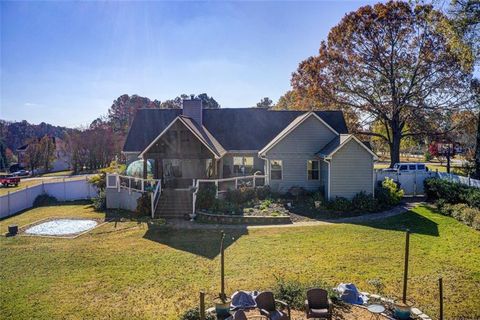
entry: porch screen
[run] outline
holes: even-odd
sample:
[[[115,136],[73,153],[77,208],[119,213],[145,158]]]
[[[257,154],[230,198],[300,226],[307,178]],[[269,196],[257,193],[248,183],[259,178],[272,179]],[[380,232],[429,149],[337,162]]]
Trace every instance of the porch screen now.
[[[233,157],[233,170],[235,175],[247,175],[253,173],[253,169],[254,161],[253,157],[240,156],[237,156]]]

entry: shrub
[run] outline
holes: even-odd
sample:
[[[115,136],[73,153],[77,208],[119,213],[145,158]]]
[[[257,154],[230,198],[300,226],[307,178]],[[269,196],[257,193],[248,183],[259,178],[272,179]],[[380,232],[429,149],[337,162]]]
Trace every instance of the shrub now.
[[[345,212],[351,211],[353,209],[351,201],[343,197],[337,197],[333,200],[329,201],[328,206],[329,209],[334,211]]]
[[[459,220],[463,221],[466,225],[471,226],[473,226],[473,223],[476,216],[480,215],[480,210],[476,209],[478,208],[467,207],[463,209],[462,212],[461,216]]]
[[[34,208],[35,207],[46,206],[54,204],[58,202],[58,201],[56,198],[45,193],[36,197],[33,203]]]
[[[371,194],[367,194],[367,193],[363,191],[361,192],[356,194],[352,199],[352,205],[355,210],[370,212],[373,212],[377,210],[377,202]]]
[[[216,185],[212,183],[202,185],[199,189],[196,196],[197,196],[196,201],[196,208],[199,209],[211,209],[213,206],[215,202],[216,198],[217,189]]]
[[[106,208],[106,196],[105,191],[101,190],[100,190],[97,196],[93,198],[92,199],[93,206],[95,211],[100,212],[104,211]]]
[[[262,200],[273,197],[272,196],[272,192],[269,186],[263,186],[255,188],[256,198],[260,200]]]
[[[449,204],[466,203],[472,207],[480,208],[480,189],[473,187],[466,186],[459,183],[441,179],[437,178],[429,178],[424,181],[425,192],[429,200],[442,200]]]
[[[477,208],[480,208],[480,190],[476,188],[471,188],[469,187],[465,193],[461,195],[464,201],[469,204],[469,206]]]
[[[235,190],[231,190],[227,191],[225,198],[227,201],[237,205],[242,205],[254,200],[256,197],[256,192],[255,190],[251,188],[242,187],[240,188]]]
[[[106,173],[101,173],[96,175],[95,175],[90,178],[89,178],[88,182],[94,186],[100,191],[101,191],[105,190],[106,186]]]
[[[179,318],[182,320],[200,320],[200,314],[199,307],[195,307],[190,309],[189,309],[183,313],[183,315]],[[207,314],[205,319],[208,320],[215,320],[215,317],[210,314]]]
[[[394,206],[399,204],[403,197],[404,193],[393,180],[389,178],[385,178],[385,180],[381,182],[375,193],[379,206],[383,208]]]
[[[304,285],[296,280],[287,280],[283,278],[276,278],[277,282],[273,290],[274,294],[277,299],[282,300],[287,303],[293,308],[299,310],[304,309],[304,303],[306,294],[305,293],[306,289]]]
[[[324,283],[318,281],[307,283],[303,283],[297,280],[287,279],[280,277],[276,277],[276,283],[274,286],[273,291],[276,298],[285,302],[289,304],[291,308],[298,310],[303,310],[305,306],[306,292],[311,288],[321,288],[326,289],[329,293],[330,298],[335,296],[333,291]]]
[[[151,213],[152,208],[151,205],[151,198],[150,193],[144,193],[137,199],[137,203],[136,212],[139,216],[149,216]]]
[[[272,200],[268,199],[267,199],[263,201],[262,201],[259,207],[260,210],[264,210],[268,208],[272,205]]]
[[[472,223],[472,227],[475,229],[480,231],[480,214],[477,214],[474,218]]]
[[[427,150],[424,154],[424,161],[426,162],[430,162],[428,161],[432,160],[432,154]]]

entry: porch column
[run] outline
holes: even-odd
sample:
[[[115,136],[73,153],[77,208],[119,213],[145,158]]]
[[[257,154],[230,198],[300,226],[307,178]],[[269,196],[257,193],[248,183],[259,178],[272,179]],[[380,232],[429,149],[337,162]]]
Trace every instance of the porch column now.
[[[214,157],[212,160],[213,173],[213,177],[217,179],[219,178],[218,175],[218,169],[217,164],[218,166],[217,159]]]
[[[147,159],[145,155],[143,157],[143,179],[147,179]]]
[[[218,176],[219,178],[223,178],[223,159],[222,157],[219,161],[218,166]]]

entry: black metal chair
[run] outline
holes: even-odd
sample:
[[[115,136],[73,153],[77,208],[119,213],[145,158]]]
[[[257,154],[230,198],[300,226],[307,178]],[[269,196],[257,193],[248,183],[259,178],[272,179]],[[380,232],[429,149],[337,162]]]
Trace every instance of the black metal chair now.
[[[332,303],[328,296],[328,292],[326,290],[318,288],[314,288],[307,291],[307,301],[306,299],[305,304],[306,316],[308,320],[313,318],[318,319],[322,318],[325,319],[332,319],[333,311]]]
[[[272,292],[267,291],[265,292],[261,292],[255,299],[257,306],[260,310],[260,314],[265,316],[270,320],[291,320],[291,313],[290,306],[286,303],[279,300],[275,300],[274,296]],[[276,308],[277,304],[281,306],[283,310],[279,310]],[[288,313],[285,313],[284,309],[286,309]]]

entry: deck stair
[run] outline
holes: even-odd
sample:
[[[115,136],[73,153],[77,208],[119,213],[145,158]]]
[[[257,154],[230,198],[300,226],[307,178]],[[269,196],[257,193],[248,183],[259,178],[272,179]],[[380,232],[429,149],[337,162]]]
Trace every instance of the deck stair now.
[[[182,218],[186,215],[192,213],[192,193],[190,190],[182,189],[167,189],[169,188],[163,190],[155,213],[155,216],[159,218]]]

